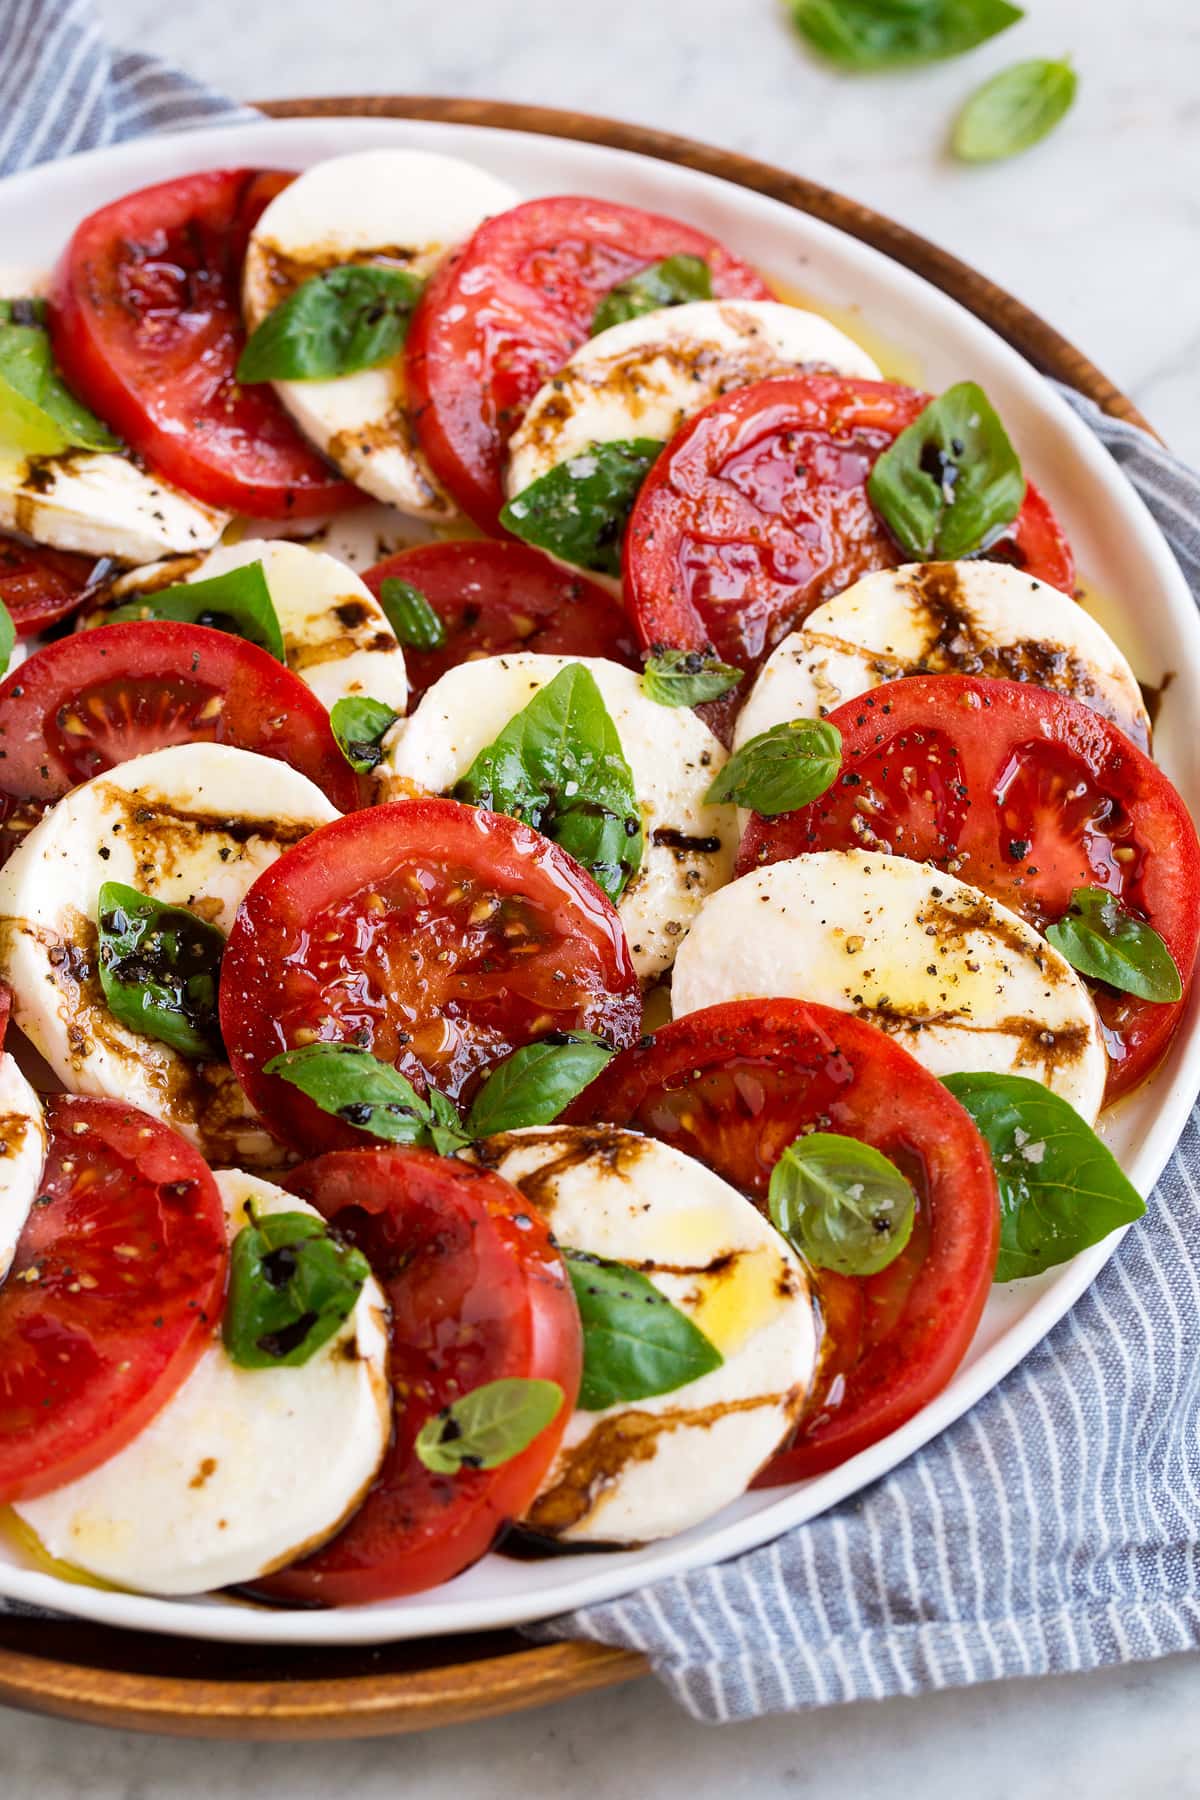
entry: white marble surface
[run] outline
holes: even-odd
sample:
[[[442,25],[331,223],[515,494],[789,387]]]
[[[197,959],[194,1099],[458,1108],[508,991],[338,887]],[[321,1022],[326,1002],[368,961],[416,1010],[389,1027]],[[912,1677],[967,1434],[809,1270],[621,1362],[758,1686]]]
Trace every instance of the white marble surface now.
[[[439,7],[408,0],[205,1],[168,8],[159,0],[101,0],[119,40],[175,58],[240,97],[343,91],[467,93],[583,108],[692,134],[784,164],[886,211],[977,265],[1049,318],[1127,389],[1178,450],[1200,461],[1200,14],[1185,0],[1030,0],[1030,19],[966,60],[894,78],[845,79],[818,67],[792,41],[776,0],[638,0],[617,10],[576,0],[461,0]],[[413,1739],[334,1746],[215,1746],[133,1738],[0,1712],[0,1793],[15,1800],[154,1800],[160,1796],[312,1800],[335,1793],[444,1800],[537,1800],[586,1790],[591,1800],[730,1800],[734,1796],[921,1794],[927,1800],[1048,1800],[1083,1792],[1093,1800],[1200,1799],[1200,1668],[1188,1658],[1054,1682],[1026,1682],[710,1731],[688,1722],[650,1682],[538,1712]],[[1018,56],[1071,52],[1081,73],[1081,99],[1061,133],[1026,159],[989,170],[958,169],[941,151],[953,108],[979,79]]]

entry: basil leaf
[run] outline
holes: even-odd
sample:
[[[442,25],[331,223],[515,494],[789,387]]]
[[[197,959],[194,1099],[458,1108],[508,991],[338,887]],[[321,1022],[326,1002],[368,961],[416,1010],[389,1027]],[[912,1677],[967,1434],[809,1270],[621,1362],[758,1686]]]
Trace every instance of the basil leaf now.
[[[839,729],[826,721],[800,719],[781,723],[748,740],[730,756],[707,790],[706,803],[734,802],[768,817],[791,811],[816,799],[830,787],[841,766],[841,735]]]
[[[97,452],[121,450],[121,441],[92,413],[73,397],[55,366],[42,302],[0,301],[0,442],[26,456],[56,456],[73,447]]]
[[[612,1048],[590,1033],[554,1033],[516,1050],[493,1069],[477,1093],[467,1117],[465,1128],[472,1141],[524,1127],[550,1124],[588,1086],[614,1054]]]
[[[1002,424],[983,391],[975,382],[960,382],[932,401],[877,459],[868,479],[868,495],[875,509],[903,549],[914,559],[954,561],[984,548],[1017,516],[1025,495],[1025,483],[1018,458]]]
[[[784,1152],[771,1174],[768,1199],[770,1219],[795,1250],[814,1266],[848,1276],[863,1277],[879,1274],[904,1250],[913,1229],[917,1199],[910,1184],[891,1161],[874,1147],[842,1134],[815,1131],[794,1141]]]
[[[207,1059],[223,1056],[217,1012],[219,970],[225,942],[222,932],[183,907],[168,905],[115,881],[102,884],[98,898],[98,962],[100,983],[108,1010],[127,1028],[164,1043],[186,1058]]]
[[[661,440],[636,438],[594,444],[535,480],[503,508],[499,519],[503,527],[517,537],[577,567],[617,577],[620,573],[620,548],[625,526],[645,476],[664,447]]]
[[[1075,98],[1078,78],[1068,60],[1030,59],[1005,69],[978,88],[958,115],[950,141],[955,155],[966,162],[987,162],[1007,158],[1031,148],[1048,135],[1067,113]]]
[[[652,311],[688,302],[713,299],[711,271],[706,261],[699,256],[682,253],[650,265],[613,287],[597,307],[591,325],[591,335],[595,335],[611,327]]]
[[[444,1132],[457,1115],[450,1102],[440,1097],[451,1114],[439,1116],[402,1073],[362,1048],[339,1043],[319,1042],[281,1053],[265,1065],[264,1072],[288,1081],[320,1108],[365,1133],[390,1142],[413,1145],[430,1145],[434,1126]],[[466,1141],[459,1130],[458,1143]]]
[[[989,1148],[999,1188],[1001,1216],[1000,1251],[994,1279],[1003,1282],[1035,1274],[1063,1262],[1144,1213],[1145,1205],[1107,1148],[1065,1099],[1031,1079],[1013,1075],[961,1072],[943,1078],[943,1083],[971,1116]]]
[[[1023,10],[1005,0],[790,0],[793,23],[813,49],[844,68],[860,71],[917,65],[965,53],[1023,18]]]
[[[6,605],[0,600],[0,675],[3,675],[8,668],[15,643],[15,625]]]
[[[380,583],[379,601],[397,638],[402,644],[422,650],[442,648],[446,641],[446,631],[442,620],[425,595],[417,588],[399,578],[388,577]]]
[[[453,1475],[464,1469],[493,1469],[519,1456],[560,1413],[565,1397],[559,1384],[551,1380],[512,1377],[498,1379],[471,1391],[426,1421],[415,1439],[414,1450],[424,1466],[436,1474]]]
[[[428,1098],[431,1119],[428,1127],[430,1147],[440,1155],[450,1155],[463,1148],[470,1138],[464,1127],[456,1106],[448,1097],[435,1088],[430,1088]]]
[[[1045,930],[1045,938],[1080,973],[1151,1002],[1169,1003],[1181,1000],[1183,989],[1180,973],[1163,938],[1152,926],[1133,917],[1108,890],[1093,887],[1074,890],[1069,912]]]
[[[360,773],[367,773],[378,765],[382,756],[382,740],[400,715],[384,703],[365,697],[345,697],[335,702],[330,713],[330,723],[336,742],[353,769]]]
[[[586,1411],[600,1411],[617,1404],[670,1392],[722,1366],[724,1358],[707,1336],[643,1274],[627,1266],[570,1249],[562,1249],[583,1327],[584,1366],[578,1405]]]
[[[282,663],[286,660],[282,630],[268,588],[262,562],[254,561],[228,570],[210,579],[174,585],[156,592],[147,593],[106,613],[103,622],[159,619],[198,624],[221,630],[257,645]]]
[[[248,1207],[251,1222],[238,1233],[231,1248],[229,1288],[222,1329],[224,1343],[231,1360],[239,1366],[254,1369],[302,1366],[335,1334],[354,1308],[371,1268],[360,1251],[333,1238],[322,1220],[304,1212],[282,1212],[257,1217]]]
[[[247,342],[237,364],[237,379],[246,384],[266,381],[331,379],[389,362],[402,348],[423,283],[407,271],[368,265],[350,265],[325,271],[304,282],[260,323]]]
[[[664,706],[693,706],[718,698],[740,682],[744,672],[735,666],[723,662],[710,652],[667,649],[654,654],[647,663],[641,678],[642,691],[652,700]]]
[[[492,744],[481,751],[454,789],[455,799],[521,819],[556,842],[579,862],[612,901],[617,899],[642,862],[643,846],[642,822],[631,773],[616,730],[591,672],[578,662],[565,667],[512,718]]]

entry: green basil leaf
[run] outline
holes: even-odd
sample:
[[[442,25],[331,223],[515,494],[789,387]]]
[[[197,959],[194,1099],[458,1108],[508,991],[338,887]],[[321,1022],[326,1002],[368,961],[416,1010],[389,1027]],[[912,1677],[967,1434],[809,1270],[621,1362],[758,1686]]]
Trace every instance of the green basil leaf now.
[[[117,881],[102,884],[98,898],[98,963],[101,986],[109,1011],[127,1028],[164,1043],[187,1058],[208,1059],[223,1056],[217,1013],[219,971],[225,940],[221,931],[182,907],[167,905]]]
[[[591,335],[595,335],[611,327],[652,311],[693,301],[710,300],[713,296],[711,271],[706,261],[699,256],[681,253],[648,266],[615,286],[598,305],[592,321]]]
[[[646,665],[641,678],[642,691],[652,700],[664,706],[695,706],[718,698],[742,681],[744,671],[722,661],[710,652],[665,649],[653,654]]]
[[[643,1274],[625,1265],[564,1248],[562,1253],[571,1279],[583,1329],[584,1369],[578,1404],[584,1410],[593,1411],[670,1392],[722,1366],[724,1358],[706,1335]]]
[[[962,54],[1001,32],[1024,16],[1022,9],[1003,0],[789,0],[794,24],[813,49],[845,69],[864,71],[918,65]]]
[[[390,362],[402,348],[423,283],[407,271],[368,265],[352,265],[330,269],[304,282],[260,323],[245,345],[236,367],[239,382],[331,379]]]
[[[224,1344],[233,1363],[255,1369],[303,1366],[337,1331],[353,1309],[371,1269],[362,1252],[333,1238],[323,1220],[303,1212],[279,1212],[257,1217],[249,1208],[251,1221],[237,1235],[231,1248],[229,1287],[222,1328]]]
[[[102,452],[121,450],[121,440],[71,394],[54,363],[43,302],[0,301],[0,442],[26,456],[56,456],[71,448]]]
[[[431,1118],[428,1129],[430,1146],[440,1155],[451,1155],[461,1149],[471,1140],[454,1103],[437,1089],[431,1088],[428,1096]]]
[[[1017,454],[984,392],[975,382],[960,382],[932,401],[877,459],[868,479],[868,495],[875,509],[903,549],[916,560],[954,561],[987,547],[1017,515],[1024,499],[1025,482]]]
[[[620,575],[622,535],[645,475],[664,447],[660,440],[638,438],[591,444],[587,449],[550,469],[509,502],[500,513],[500,523],[515,536],[577,567],[614,576]]]
[[[1000,1251],[994,1279],[1001,1282],[1037,1274],[1068,1259],[1144,1214],[1145,1206],[1111,1153],[1065,1099],[1031,1079],[1014,1075],[962,1072],[943,1078],[943,1083],[969,1113],[988,1146],[999,1186],[1001,1217]]]
[[[839,729],[826,721],[800,719],[783,722],[754,737],[734,751],[710,785],[704,799],[709,803],[733,802],[769,817],[791,811],[816,799],[830,787],[841,766],[841,735]]]
[[[453,790],[455,798],[481,808],[519,818],[559,844],[587,870],[609,898],[615,901],[642,862],[643,828],[632,776],[614,725],[591,672],[577,662],[561,670],[475,759]]]
[[[269,652],[279,662],[285,662],[285,646],[281,626],[268,588],[262,561],[254,561],[228,570],[210,579],[174,585],[156,592],[149,592],[104,614],[103,622],[159,619],[201,624],[242,638]]]
[[[1069,61],[1038,58],[1017,63],[988,80],[969,98],[955,122],[951,142],[955,156],[967,162],[985,162],[1005,159],[1033,147],[1053,130],[1071,107],[1077,90],[1077,77]]]
[[[265,1065],[264,1072],[288,1081],[320,1108],[365,1133],[390,1142],[413,1145],[431,1145],[434,1126],[445,1132],[450,1118],[435,1113],[430,1102],[419,1095],[407,1077],[363,1048],[337,1043],[319,1042],[281,1053]],[[450,1102],[441,1097],[456,1122],[457,1116]],[[460,1130],[459,1143],[465,1141]]]
[[[433,1473],[453,1475],[462,1470],[494,1469],[521,1454],[560,1413],[566,1396],[558,1383],[545,1379],[512,1377],[499,1379],[474,1389],[426,1421],[413,1445],[422,1464]]]
[[[335,702],[330,713],[330,723],[335,739],[345,758],[356,772],[366,773],[377,767],[382,755],[381,742],[400,715],[384,703],[365,697],[345,697]]]
[[[1095,887],[1074,890],[1068,913],[1045,930],[1045,938],[1080,973],[1151,1002],[1169,1003],[1181,1000],[1183,989],[1180,973],[1163,938],[1153,927],[1129,914],[1109,891]]]
[[[840,1133],[814,1132],[798,1139],[785,1150],[771,1174],[768,1199],[771,1220],[793,1248],[814,1266],[848,1276],[864,1277],[877,1274],[894,1261],[908,1243],[914,1224],[916,1201],[912,1186],[889,1159],[873,1147]]]
[[[379,601],[397,638],[402,644],[422,650],[442,648],[446,641],[446,631],[442,620],[425,595],[417,588],[399,578],[387,577],[380,584]]]
[[[513,1052],[492,1070],[475,1096],[464,1127],[473,1141],[524,1127],[551,1124],[590,1083],[613,1056],[613,1049],[591,1033],[552,1033]]]
[[[0,600],[0,675],[4,674],[8,667],[15,643],[15,625],[7,607]]]

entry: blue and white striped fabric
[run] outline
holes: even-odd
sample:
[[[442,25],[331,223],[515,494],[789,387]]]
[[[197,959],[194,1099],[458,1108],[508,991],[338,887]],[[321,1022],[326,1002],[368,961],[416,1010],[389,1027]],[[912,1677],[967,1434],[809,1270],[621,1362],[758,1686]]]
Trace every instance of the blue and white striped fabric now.
[[[1010,1377],[945,1434],[870,1489],[760,1551],[534,1628],[537,1637],[582,1637],[647,1651],[660,1678],[695,1717],[716,1721],[1023,1675],[1079,1670],[1152,1658],[1200,1644],[1200,1183],[1200,1112],[1196,1113],[1142,1220],[1079,1304]],[[111,54],[86,0],[0,0],[0,171],[157,129],[247,115],[149,57]],[[1105,418],[1088,401],[1066,395],[1149,503],[1200,603],[1200,480],[1137,429]]]

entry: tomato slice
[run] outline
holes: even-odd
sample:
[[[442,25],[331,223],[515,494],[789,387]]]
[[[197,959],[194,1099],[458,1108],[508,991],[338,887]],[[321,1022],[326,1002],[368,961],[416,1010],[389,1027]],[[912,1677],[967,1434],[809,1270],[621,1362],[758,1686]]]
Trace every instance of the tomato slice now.
[[[856,1279],[816,1273],[826,1332],[826,1349],[818,1388],[794,1445],[772,1460],[766,1481],[791,1481],[833,1467],[906,1422],[947,1384],[970,1344],[990,1288],[999,1243],[999,1201],[988,1151],[964,1108],[905,1049],[867,1022],[824,1007],[790,1000],[746,1000],[713,1007],[673,1022],[613,1060],[567,1115],[579,1122],[603,1121],[640,1130],[696,1157],[763,1207],[772,1168],[799,1134],[816,1128],[857,1137],[892,1159],[914,1186],[919,1206],[912,1236],[901,1255],[876,1277]]]
[[[1162,1058],[1180,1022],[1200,940],[1200,844],[1184,803],[1166,776],[1108,720],[1068,696],[1019,683],[953,675],[907,677],[836,709],[829,717],[843,737],[843,773],[825,795],[804,809],[769,820],[754,816],[740,848],[738,872],[811,850],[874,849],[934,863],[992,895],[1041,930],[1067,911],[1074,888],[1103,887],[1163,936],[1179,968],[1185,992],[1178,1004],[1152,1003],[1098,984],[1092,986],[1110,1059],[1108,1100],[1132,1088]]]
[[[0,598],[10,614],[18,637],[32,636],[68,617],[83,603],[88,586],[103,565],[94,558],[28,544],[12,537],[0,535]]]
[[[377,597],[386,578],[407,581],[426,597],[446,628],[446,644],[432,651],[405,647],[411,707],[442,674],[466,661],[520,651],[583,657],[604,657],[630,667],[641,666],[627,614],[605,589],[557,564],[530,547],[514,541],[451,541],[418,546],[391,556],[363,574],[367,585]]]
[[[299,434],[268,384],[239,387],[234,370],[245,339],[240,310],[241,271],[249,234],[268,202],[295,177],[284,172],[235,169],[189,175],[130,194],[93,213],[79,225],[53,278],[50,326],[54,354],[70,387],[162,477],[207,504],[266,518],[307,517],[356,503],[362,496],[336,475]]]
[[[485,222],[431,280],[413,319],[406,346],[407,388],[421,445],[434,471],[462,508],[484,530],[494,530],[503,501],[501,466],[503,447],[539,387],[589,335],[597,304],[614,286],[650,264],[676,254],[695,254],[709,262],[715,296],[769,300],[773,294],[757,273],[707,235],[671,219],[607,201],[566,195],[529,201]]]
[[[322,1110],[263,1066],[282,1051],[316,1040],[359,1044],[400,1069],[422,1091],[431,1083],[457,1100],[469,1097],[487,1069],[519,1046],[555,1030],[586,1029],[621,1047],[635,1040],[641,1020],[641,993],[617,911],[573,859],[541,835],[515,820],[434,797],[371,808],[318,829],[265,870],[244,898],[224,953],[220,991],[221,1027],[232,1067],[263,1119],[286,1143],[309,1153],[363,1144],[363,1132]]]
[[[374,1485],[346,1529],[315,1555],[255,1585],[276,1599],[333,1605],[359,1604],[422,1590],[450,1579],[486,1553],[504,1527],[530,1505],[558,1448],[577,1395],[582,1361],[581,1330],[570,1286],[545,1224],[509,1183],[486,1171],[419,1151],[363,1150],[328,1154],[294,1172],[288,1182],[367,1255],[391,1307],[391,1373],[395,1402],[393,1442]],[[522,1453],[496,1468],[439,1475],[428,1470],[414,1452],[415,1438],[428,1419],[454,1400],[487,1382],[512,1377],[554,1380],[566,1396],[558,1416]]]
[[[129,621],[71,635],[40,648],[0,684],[0,793],[15,802],[50,803],[84,780],[143,753],[175,744],[202,741],[226,743],[286,762],[314,781],[340,809],[351,810],[357,802],[357,784],[333,737],[327,713],[309,687],[265,651],[230,634],[204,626],[160,621]]]
[[[153,1118],[117,1101],[59,1095],[46,1100],[48,1151],[42,1182],[0,1296],[0,1503],[33,1497],[81,1476],[130,1442],[174,1393],[197,1362],[222,1311],[227,1262],[224,1212],[215,1181],[200,1156],[181,1137]]]

